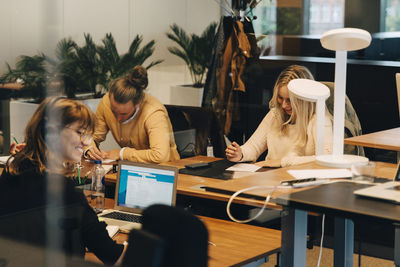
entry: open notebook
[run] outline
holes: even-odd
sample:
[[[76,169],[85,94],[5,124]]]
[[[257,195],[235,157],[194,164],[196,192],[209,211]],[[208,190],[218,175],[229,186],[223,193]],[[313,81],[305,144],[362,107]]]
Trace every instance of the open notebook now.
[[[383,183],[371,186],[354,191],[354,194],[359,196],[372,198],[384,200],[392,202],[398,204],[400,204],[400,164],[398,164],[397,171],[396,175],[393,181]]]
[[[132,229],[141,227],[141,214],[145,208],[153,204],[175,205],[178,170],[174,167],[164,166],[153,164],[140,163],[125,161],[118,162],[118,172],[116,185],[114,209],[106,210],[99,214],[99,220],[104,221],[109,225],[118,225],[121,231],[128,232]]]

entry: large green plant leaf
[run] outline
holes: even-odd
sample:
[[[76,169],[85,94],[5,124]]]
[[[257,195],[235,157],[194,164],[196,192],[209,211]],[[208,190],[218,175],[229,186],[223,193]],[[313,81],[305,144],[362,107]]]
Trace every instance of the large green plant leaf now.
[[[211,52],[216,32],[217,23],[213,22],[202,33],[200,36],[193,34],[190,35],[186,33],[184,29],[175,24],[170,26],[170,32],[166,33],[168,38],[177,44],[177,47],[168,47],[168,51],[182,59],[188,67],[194,86],[201,87],[204,79],[205,73],[207,72],[211,59]]]

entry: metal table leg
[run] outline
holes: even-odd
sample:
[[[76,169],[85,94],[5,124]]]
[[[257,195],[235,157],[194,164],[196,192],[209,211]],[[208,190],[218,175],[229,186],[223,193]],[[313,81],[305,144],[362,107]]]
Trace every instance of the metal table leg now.
[[[293,209],[285,207],[282,213],[281,225],[282,229],[281,254],[281,266],[297,266],[302,267],[306,266],[306,253],[307,231],[307,218],[308,214],[306,211]]]
[[[335,217],[334,224],[335,224],[334,233],[334,266],[351,267],[353,266],[354,238],[354,224],[352,220],[343,218]]]

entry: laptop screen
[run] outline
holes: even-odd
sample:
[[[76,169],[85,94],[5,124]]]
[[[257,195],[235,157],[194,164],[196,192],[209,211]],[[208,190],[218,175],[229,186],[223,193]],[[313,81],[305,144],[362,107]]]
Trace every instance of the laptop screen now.
[[[157,204],[174,205],[175,200],[176,178],[176,171],[169,169],[166,167],[153,164],[129,163],[121,163],[119,171],[119,181],[117,184],[117,206],[122,207],[138,209],[144,209],[153,204]]]

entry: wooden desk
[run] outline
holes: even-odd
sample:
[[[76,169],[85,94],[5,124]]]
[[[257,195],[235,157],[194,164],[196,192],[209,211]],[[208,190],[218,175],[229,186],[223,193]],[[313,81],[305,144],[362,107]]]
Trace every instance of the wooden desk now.
[[[235,192],[241,189],[256,186],[278,186],[282,180],[294,179],[287,172],[287,170],[304,169],[326,169],[329,167],[321,166],[314,162],[308,163],[299,165],[282,168],[260,173],[255,173],[244,178],[234,179],[212,185],[213,188],[229,192]],[[395,176],[397,168],[396,164],[380,162],[376,162],[376,176],[391,179]],[[272,198],[274,199],[281,195],[295,192],[305,190],[305,188],[300,188],[298,189],[279,189],[274,191]],[[259,189],[247,192],[245,193],[252,195],[265,198],[272,189],[264,188],[266,189]]]
[[[344,143],[347,144],[359,146],[375,148],[387,150],[400,151],[400,127],[387,130],[372,133],[353,137],[344,139]]]
[[[293,179],[287,172],[288,169],[310,169],[315,168],[324,169],[328,168],[314,163],[307,163],[301,165],[293,166],[257,173],[249,173],[249,175],[241,178],[228,180],[223,180],[204,177],[183,174],[179,174],[177,189],[178,194],[227,202],[232,194],[237,191],[244,188],[261,185],[268,185],[272,186],[279,185],[282,180]],[[395,176],[397,168],[395,164],[380,162],[376,162],[376,176],[390,179]],[[187,164],[199,162],[210,162],[218,159],[204,156],[196,156],[194,157],[182,159],[178,161],[165,163],[164,165],[174,166],[178,168],[183,168]],[[251,198],[239,197],[234,200],[234,203],[258,207],[260,207],[264,204],[264,200],[259,200]],[[252,195],[265,198],[271,189],[260,189],[245,193]],[[300,191],[305,189],[281,189],[275,191],[272,197],[275,198],[283,194]],[[115,183],[116,177],[116,173],[106,175],[106,181]],[[205,190],[199,187],[204,186],[220,190],[226,193],[217,193]],[[267,207],[274,209],[281,209],[280,205],[270,202]]]
[[[210,244],[209,249],[209,267],[235,266],[239,266],[267,257],[280,251],[281,241],[281,232],[277,230],[243,224],[200,216],[207,228],[209,233],[209,239],[215,246]],[[123,233],[118,233],[114,238],[118,243],[122,243],[128,239],[128,235]],[[86,260],[100,262],[92,253],[87,253],[85,258]],[[106,203],[106,207],[111,207],[113,204],[113,200],[107,198]]]
[[[208,199],[216,200],[224,202],[228,201],[231,194],[216,193],[207,191],[201,188],[201,186],[213,187],[219,184],[226,182],[225,180],[216,179],[205,177],[183,174],[179,174],[178,179],[177,194],[201,198]],[[179,168],[184,168],[185,165],[193,163],[204,162],[211,162],[219,159],[220,158],[215,158],[203,156],[194,156],[196,157],[187,158],[172,162],[164,163],[163,165],[173,166]],[[253,206],[260,207],[263,205],[263,201],[252,199],[240,197],[235,199],[235,203],[240,204]],[[106,182],[115,183],[116,179],[116,173],[110,173],[105,176]],[[268,207],[271,208],[280,208],[276,204],[270,203]]]

